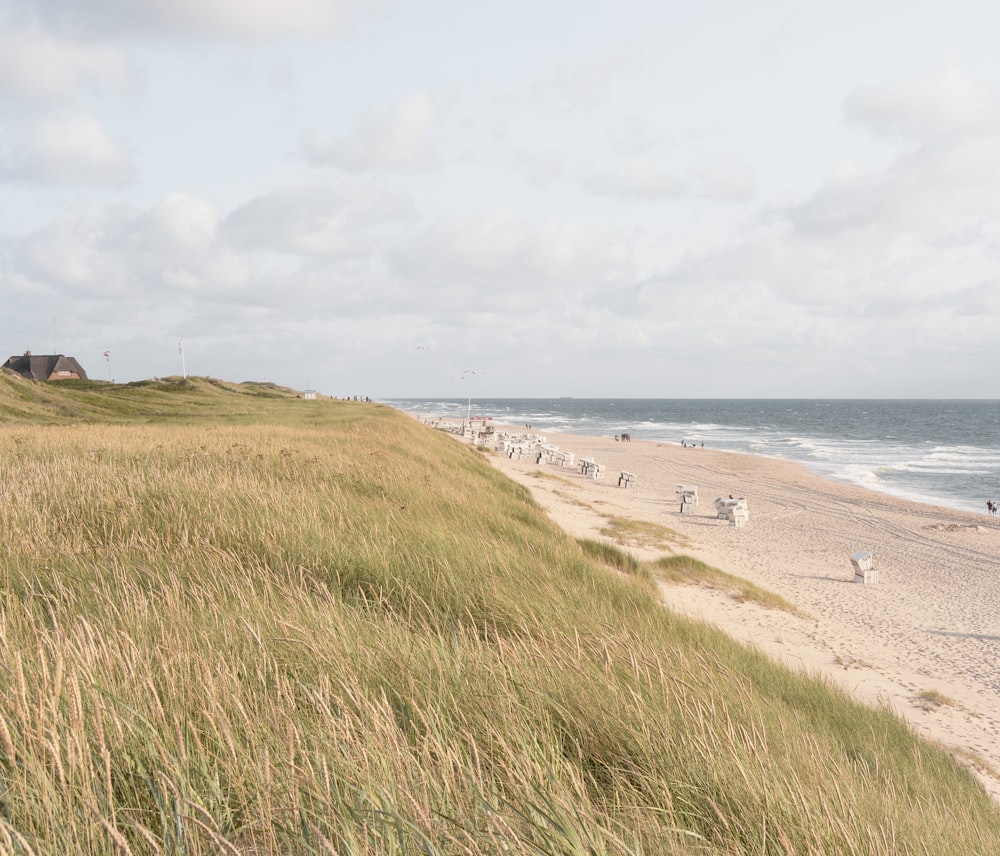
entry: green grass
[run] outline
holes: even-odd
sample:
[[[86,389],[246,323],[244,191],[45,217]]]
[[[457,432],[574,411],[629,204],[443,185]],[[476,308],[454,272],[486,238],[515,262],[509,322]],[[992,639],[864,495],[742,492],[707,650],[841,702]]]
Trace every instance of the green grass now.
[[[628,575],[641,576],[651,580],[650,575],[643,565],[632,555],[614,545],[589,539],[578,539],[579,544],[585,554],[612,569]]]
[[[689,546],[689,540],[683,535],[665,526],[653,522],[617,517],[612,517],[600,531],[623,546],[637,546],[674,552],[676,548],[683,548]]]
[[[0,852],[32,854],[778,854],[978,854],[1000,852],[1000,812],[966,769],[886,711],[865,709],[823,682],[797,675],[706,626],[680,618],[657,604],[647,577],[620,551],[577,542],[553,526],[525,489],[506,478],[470,449],[383,406],[300,399],[280,390],[198,380],[126,388],[29,385],[0,377],[0,428],[0,532]]]
[[[742,578],[735,576],[688,556],[668,556],[651,563],[653,576],[669,583],[694,584],[724,591],[739,601],[754,602],[771,609],[777,609],[799,615],[803,615],[795,606],[780,596]]]
[[[69,424],[84,421],[147,423],[180,420],[189,424],[195,421],[216,422],[220,420],[257,422],[263,417],[271,420],[292,422],[308,418],[332,403],[328,401],[304,401],[292,390],[267,383],[228,383],[213,378],[173,377],[122,384],[109,384],[91,380],[70,380],[47,383],[27,381],[4,369],[0,374],[0,420],[40,425]]]
[[[916,696],[916,702],[918,706],[925,710],[929,711],[936,710],[942,707],[949,707],[957,705],[955,700],[937,690],[921,690]]]
[[[541,480],[553,481],[567,485],[572,485],[573,483],[567,478],[542,470],[535,470],[531,472],[531,477]]]

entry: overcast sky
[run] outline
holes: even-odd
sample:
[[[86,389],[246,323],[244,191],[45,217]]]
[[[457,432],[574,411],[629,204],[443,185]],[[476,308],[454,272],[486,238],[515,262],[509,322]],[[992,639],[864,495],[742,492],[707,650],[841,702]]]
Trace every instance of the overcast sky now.
[[[74,355],[93,378],[126,381],[188,372],[233,381],[266,380],[337,396],[855,397],[1000,397],[1000,4],[966,0],[834,1],[513,0],[490,4],[462,0],[0,0],[0,359],[27,351]]]

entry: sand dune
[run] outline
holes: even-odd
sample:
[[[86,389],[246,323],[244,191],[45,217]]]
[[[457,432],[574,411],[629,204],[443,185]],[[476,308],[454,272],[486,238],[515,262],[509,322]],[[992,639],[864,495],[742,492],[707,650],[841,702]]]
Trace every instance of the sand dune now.
[[[548,434],[548,442],[602,464],[605,472],[596,481],[570,469],[494,456],[495,465],[528,488],[559,525],[575,537],[605,538],[598,532],[612,516],[659,523],[677,532],[688,544],[675,549],[784,596],[808,618],[735,600],[731,595],[694,586],[662,585],[663,600],[669,607],[711,623],[792,666],[825,675],[863,702],[888,705],[909,721],[920,734],[946,744],[975,768],[989,791],[1000,797],[1000,519],[921,504],[818,478],[799,465],[773,459],[636,440],[626,443],[609,438]],[[716,517],[714,498],[731,495],[747,497],[750,524],[740,529]],[[871,550],[879,577],[877,584],[855,584],[850,556],[860,550]],[[676,484],[697,485],[700,501],[696,512],[681,514],[674,497]],[[628,550],[642,559],[659,557],[666,551],[632,544]],[[635,488],[618,488],[618,475],[623,470],[637,474]]]

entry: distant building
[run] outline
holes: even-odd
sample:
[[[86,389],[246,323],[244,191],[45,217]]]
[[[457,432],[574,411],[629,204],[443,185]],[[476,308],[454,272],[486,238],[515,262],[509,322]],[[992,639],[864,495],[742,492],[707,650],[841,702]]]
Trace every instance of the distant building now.
[[[306,389],[304,392],[304,400],[315,400],[317,395],[316,390]]]
[[[88,379],[85,371],[75,358],[62,355],[34,355],[29,351],[21,356],[12,356],[0,368],[9,369],[26,379],[34,380],[53,381],[71,379]]]

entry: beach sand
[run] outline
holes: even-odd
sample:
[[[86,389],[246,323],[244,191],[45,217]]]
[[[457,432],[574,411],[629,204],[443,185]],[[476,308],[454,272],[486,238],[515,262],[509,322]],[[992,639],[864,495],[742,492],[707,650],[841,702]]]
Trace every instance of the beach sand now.
[[[612,516],[656,523],[675,531],[686,544],[667,549],[630,544],[623,548],[643,561],[674,553],[689,555],[782,596],[802,612],[802,616],[737,600],[732,594],[694,585],[660,585],[665,606],[713,625],[794,668],[825,676],[863,703],[889,706],[923,736],[941,743],[975,771],[991,795],[1000,795],[1000,518],[926,505],[819,478],[798,464],[773,459],[648,441],[547,434],[547,442],[581,457],[591,457],[605,469],[597,481],[584,476],[578,470],[490,455],[495,466],[528,488],[554,521],[571,536],[610,541],[601,531]],[[714,499],[731,495],[747,498],[750,522],[740,529],[717,517]],[[861,550],[871,551],[879,577],[876,584],[855,583],[851,555]],[[700,502],[694,512],[681,514],[674,493],[678,484],[697,486]],[[635,487],[618,487],[621,470],[636,474]]]

